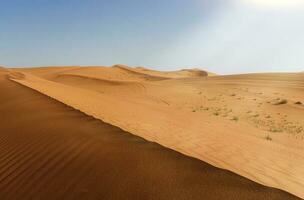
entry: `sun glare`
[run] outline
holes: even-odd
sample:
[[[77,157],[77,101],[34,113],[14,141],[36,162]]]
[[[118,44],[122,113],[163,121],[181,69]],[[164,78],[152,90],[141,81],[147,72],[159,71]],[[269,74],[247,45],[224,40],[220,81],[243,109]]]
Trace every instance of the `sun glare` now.
[[[254,5],[257,6],[269,8],[280,8],[278,9],[287,8],[304,8],[304,0],[241,0],[245,2],[245,3],[249,3]]]

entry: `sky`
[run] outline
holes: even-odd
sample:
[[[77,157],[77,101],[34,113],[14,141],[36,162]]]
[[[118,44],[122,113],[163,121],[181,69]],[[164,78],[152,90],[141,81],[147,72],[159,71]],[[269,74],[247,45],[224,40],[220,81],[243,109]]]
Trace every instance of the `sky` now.
[[[110,66],[116,64],[123,64],[131,66],[143,66],[158,70],[175,70],[185,68],[199,68],[222,74],[265,72],[304,71],[304,0],[0,0],[0,65],[11,67],[79,65],[84,66]]]

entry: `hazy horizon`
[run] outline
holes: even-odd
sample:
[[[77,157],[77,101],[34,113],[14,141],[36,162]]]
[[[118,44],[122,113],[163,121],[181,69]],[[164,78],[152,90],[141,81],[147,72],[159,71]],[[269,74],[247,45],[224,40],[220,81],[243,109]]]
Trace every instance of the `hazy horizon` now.
[[[0,65],[0,67],[8,68],[9,69],[28,68],[39,68],[58,67],[112,67],[116,65],[124,65],[130,67],[143,67],[149,69],[160,71],[171,71],[187,69],[197,69],[204,70],[209,72],[214,73],[218,75],[230,75],[241,74],[260,73],[302,73],[304,72],[303,70],[297,71],[266,71],[268,70],[260,71],[253,71],[234,73],[222,73],[214,71],[211,71],[206,68],[197,66],[192,66],[194,67],[189,66],[181,67],[183,66],[177,67],[159,67],[139,66],[131,66],[119,63],[111,65],[47,65],[39,66],[41,65],[33,66],[14,66]]]
[[[258,72],[297,72],[304,71],[304,45],[304,27],[302,23],[304,19],[304,0],[298,0],[191,0],[187,1],[179,0],[149,0],[145,1],[133,0],[127,2],[122,0],[109,1],[85,0],[61,0],[45,1],[30,0],[26,2],[19,0],[3,1],[0,10],[0,22],[2,29],[0,33],[0,65],[11,67],[66,66],[111,66],[117,64],[124,64],[130,66],[141,66],[159,70],[176,70],[186,68],[198,68],[221,74],[249,73]]]

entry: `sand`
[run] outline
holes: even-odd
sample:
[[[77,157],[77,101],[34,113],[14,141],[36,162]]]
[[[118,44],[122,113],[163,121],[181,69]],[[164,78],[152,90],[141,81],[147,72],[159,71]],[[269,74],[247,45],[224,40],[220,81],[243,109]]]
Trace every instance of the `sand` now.
[[[0,129],[0,199],[25,200],[46,199],[203,199],[282,199],[299,199],[287,193],[279,190],[263,186],[226,170],[219,169],[197,159],[192,158],[143,139],[85,114],[29,88],[9,80],[9,72],[0,69],[0,108],[1,112]],[[15,72],[11,77],[27,79]]]
[[[126,131],[203,161],[221,168],[227,169],[259,183],[287,191],[300,197],[304,198],[304,149],[303,142],[304,132],[303,105],[296,102],[303,102],[304,75],[300,73],[254,74],[209,77],[209,73],[196,70],[185,70],[173,72],[161,72],[139,68],[132,68],[119,65],[111,68],[101,67],[66,67],[13,70],[12,79],[94,117],[121,128]]]

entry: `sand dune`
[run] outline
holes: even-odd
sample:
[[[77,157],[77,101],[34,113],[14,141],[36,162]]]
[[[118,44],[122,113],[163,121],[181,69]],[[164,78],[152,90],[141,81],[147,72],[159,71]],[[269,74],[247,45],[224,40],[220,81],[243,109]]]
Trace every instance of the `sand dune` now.
[[[29,68],[25,68],[24,70],[41,77],[49,79],[56,77],[58,75],[76,75],[102,79],[121,81],[145,81],[162,80],[174,78],[204,77],[209,75],[215,75],[205,71],[197,69],[187,69],[175,71],[162,72],[141,67],[134,68],[123,65],[115,65],[111,67],[92,66],[88,67],[71,66],[69,67],[53,67]]]
[[[25,80],[30,77],[21,77],[19,73],[10,73],[0,69],[0,108],[1,112],[0,129],[0,199],[24,200],[47,199],[202,199],[202,197],[206,199],[263,199],[267,200],[276,199],[298,199],[294,196],[279,190],[265,187],[228,171],[218,169],[196,159],[185,156],[177,152],[147,141],[78,111],[68,106],[8,79],[10,76],[16,79]]]
[[[282,189],[304,198],[304,148],[303,144],[304,140],[304,105],[304,77],[302,73],[250,74],[223,76],[207,76],[208,72],[186,70],[174,72],[161,72],[140,68],[132,68],[120,65],[109,68],[103,67],[94,67],[82,68],[78,67],[62,68],[21,69],[12,71],[23,73],[25,78],[11,77],[16,81],[104,121],[117,126],[136,135],[204,161],[216,166],[230,170],[257,182],[266,185]]]
[[[0,72],[4,72],[8,70],[7,69],[1,66],[0,67]]]
[[[138,68],[128,68],[135,71],[143,73],[157,76],[161,77],[172,78],[182,78],[199,77],[203,77],[212,75],[216,75],[199,69],[186,69],[175,71],[165,71],[167,72],[161,71],[151,70],[151,69],[140,67],[136,67]]]

